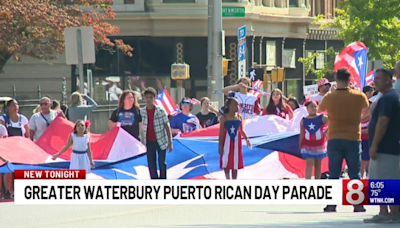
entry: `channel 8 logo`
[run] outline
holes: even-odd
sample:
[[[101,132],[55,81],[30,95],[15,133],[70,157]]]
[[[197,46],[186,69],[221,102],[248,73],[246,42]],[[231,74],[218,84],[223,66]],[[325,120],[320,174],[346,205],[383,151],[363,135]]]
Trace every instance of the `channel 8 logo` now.
[[[345,205],[368,205],[369,190],[368,180],[362,180],[354,179],[352,180],[343,180],[343,193],[342,204]]]

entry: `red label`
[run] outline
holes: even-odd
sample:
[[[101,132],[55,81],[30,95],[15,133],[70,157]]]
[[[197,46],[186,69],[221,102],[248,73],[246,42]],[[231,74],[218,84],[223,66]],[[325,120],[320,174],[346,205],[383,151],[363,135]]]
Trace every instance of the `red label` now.
[[[369,187],[369,183],[368,180],[363,180],[354,179],[350,180],[343,180],[343,187],[342,204],[345,205],[368,205],[369,192],[368,191]]]
[[[86,171],[84,170],[15,170],[14,175],[15,179],[86,179]]]

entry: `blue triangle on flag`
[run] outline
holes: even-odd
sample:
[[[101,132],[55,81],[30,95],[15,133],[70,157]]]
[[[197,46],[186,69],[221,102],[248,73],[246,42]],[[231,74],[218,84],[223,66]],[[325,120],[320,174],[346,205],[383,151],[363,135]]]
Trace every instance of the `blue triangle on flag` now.
[[[230,120],[225,122],[225,127],[230,137],[231,141],[234,141],[237,135],[239,127],[240,127],[241,123],[241,121],[239,120]]]

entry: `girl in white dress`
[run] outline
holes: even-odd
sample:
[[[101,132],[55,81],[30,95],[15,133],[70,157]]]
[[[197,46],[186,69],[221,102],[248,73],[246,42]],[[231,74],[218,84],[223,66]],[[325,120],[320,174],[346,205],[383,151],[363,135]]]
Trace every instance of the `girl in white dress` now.
[[[58,153],[53,156],[54,160],[68,149],[72,144],[72,149],[73,153],[71,154],[70,169],[77,170],[86,170],[86,174],[91,173],[91,169],[95,166],[93,161],[92,156],[90,145],[90,136],[88,133],[89,122],[81,120],[78,120],[74,128],[73,132],[69,138],[67,145]]]

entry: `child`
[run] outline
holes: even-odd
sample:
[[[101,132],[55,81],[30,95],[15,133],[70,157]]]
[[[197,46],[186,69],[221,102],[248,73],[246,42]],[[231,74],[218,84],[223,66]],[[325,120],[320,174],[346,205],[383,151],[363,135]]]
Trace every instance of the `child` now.
[[[77,170],[86,170],[86,174],[91,173],[91,169],[95,166],[93,161],[92,156],[90,145],[90,136],[88,133],[89,122],[86,122],[82,120],[78,120],[74,128],[73,132],[69,138],[67,145],[58,153],[53,156],[53,160],[54,160],[68,149],[72,145],[73,152],[71,156],[70,169]]]
[[[302,158],[306,159],[306,179],[311,179],[312,173],[312,169],[314,166],[315,179],[321,179],[321,162],[323,158],[327,156],[327,142],[325,132],[327,129],[326,124],[328,120],[327,116],[323,115],[324,114],[317,115],[318,105],[319,101],[309,101],[304,104],[308,111],[309,115],[301,120],[300,126],[299,145],[302,156]]]
[[[242,135],[246,142],[248,147],[251,148],[251,145],[249,140],[243,129],[242,120],[241,116],[236,113],[239,111],[239,101],[235,98],[231,97],[227,99],[224,110],[224,114],[221,118],[220,122],[219,145],[220,163],[220,167],[224,169],[225,173],[226,179],[230,179],[230,170],[232,170],[232,179],[237,179],[237,170],[243,168],[242,143]]]

